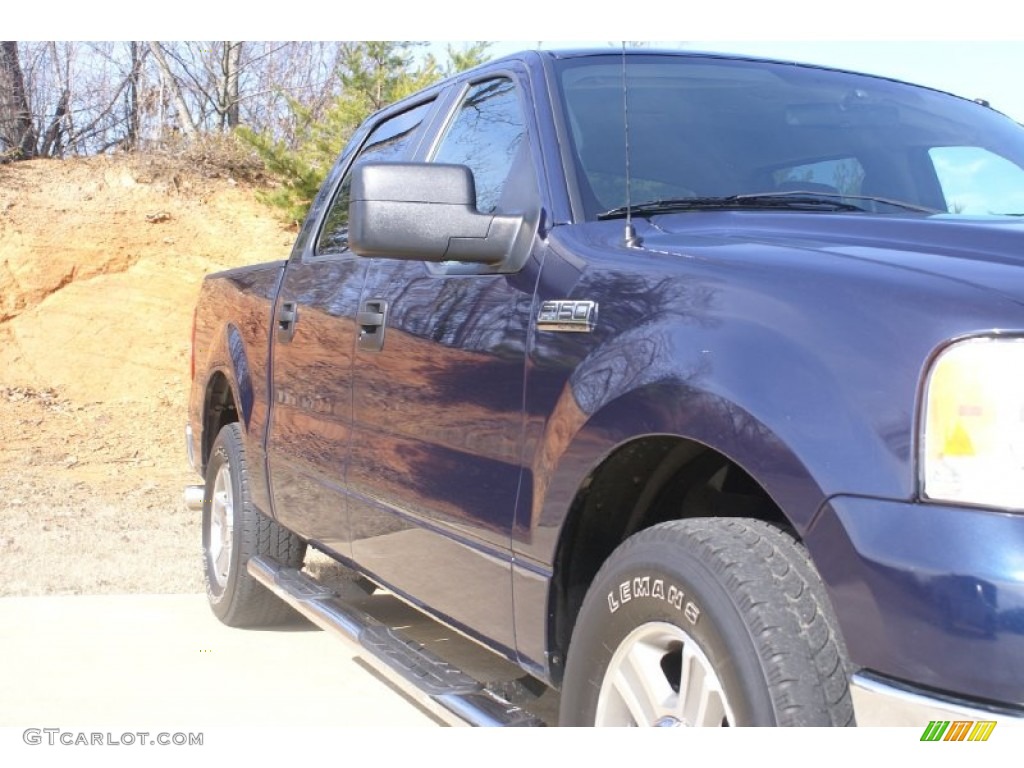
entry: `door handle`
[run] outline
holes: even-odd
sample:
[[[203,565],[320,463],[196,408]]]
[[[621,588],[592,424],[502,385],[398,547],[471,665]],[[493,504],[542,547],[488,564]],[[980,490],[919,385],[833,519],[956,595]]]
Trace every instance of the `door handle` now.
[[[291,341],[294,334],[295,328],[298,318],[298,311],[296,302],[283,302],[278,313],[277,320],[277,336],[279,341],[286,343]]]
[[[388,302],[380,299],[369,299],[362,304],[356,318],[359,330],[357,345],[360,350],[377,352],[381,350],[383,346],[388,307]]]

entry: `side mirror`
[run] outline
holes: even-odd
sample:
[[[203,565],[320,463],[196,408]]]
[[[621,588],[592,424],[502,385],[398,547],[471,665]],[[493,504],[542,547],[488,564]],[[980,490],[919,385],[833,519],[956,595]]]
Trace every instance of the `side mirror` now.
[[[508,259],[524,221],[524,216],[479,213],[476,209],[475,185],[472,173],[467,166],[424,163],[367,163],[354,168],[350,194],[348,235],[350,248],[360,256],[437,262],[454,261],[496,265]]]

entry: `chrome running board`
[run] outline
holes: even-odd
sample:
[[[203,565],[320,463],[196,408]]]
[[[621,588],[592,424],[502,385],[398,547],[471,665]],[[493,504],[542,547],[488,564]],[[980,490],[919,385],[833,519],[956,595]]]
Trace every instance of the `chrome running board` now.
[[[510,703],[478,681],[436,655],[424,646],[374,618],[359,608],[343,601],[334,591],[298,569],[286,567],[266,556],[255,556],[248,561],[248,571],[256,579],[311,622],[345,640],[375,669],[431,713],[450,725],[495,726],[537,726],[545,723],[523,709]]]

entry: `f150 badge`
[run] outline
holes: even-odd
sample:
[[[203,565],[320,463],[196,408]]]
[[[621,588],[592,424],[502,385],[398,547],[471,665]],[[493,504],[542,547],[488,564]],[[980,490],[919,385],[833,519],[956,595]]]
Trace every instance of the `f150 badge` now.
[[[588,300],[551,300],[542,302],[537,318],[537,329],[547,331],[574,332],[591,332],[596,325],[598,313],[598,303]]]

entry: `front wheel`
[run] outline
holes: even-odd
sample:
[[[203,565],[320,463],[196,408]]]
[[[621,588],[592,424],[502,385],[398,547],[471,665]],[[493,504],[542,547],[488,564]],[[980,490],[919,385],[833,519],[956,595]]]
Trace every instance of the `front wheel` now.
[[[610,556],[589,588],[573,632],[562,690],[560,720],[563,725],[639,726],[848,725],[853,722],[844,648],[820,580],[803,550],[788,535],[758,520],[733,519],[687,519],[654,526],[631,537]]]

